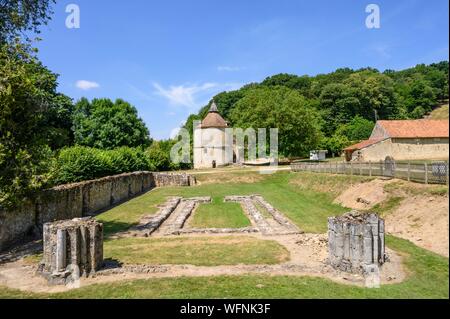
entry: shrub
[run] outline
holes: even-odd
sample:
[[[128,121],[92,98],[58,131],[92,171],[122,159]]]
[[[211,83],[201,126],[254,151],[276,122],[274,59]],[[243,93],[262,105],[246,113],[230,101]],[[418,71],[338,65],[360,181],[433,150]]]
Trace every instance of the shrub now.
[[[149,160],[142,149],[136,148],[121,147],[117,149],[109,151],[104,151],[110,159],[111,167],[113,173],[118,174],[128,172],[140,171],[145,170],[154,170],[155,166],[150,164]]]
[[[54,164],[54,170],[53,184],[62,184],[89,180],[117,174],[139,171],[154,171],[173,170],[180,169],[180,165],[171,163],[170,158],[170,149],[167,145],[163,145],[158,142],[154,142],[146,151],[141,148],[136,148],[122,147],[111,150],[104,150],[83,146],[75,146],[62,149],[56,159],[56,164]]]
[[[62,149],[57,159],[56,167],[55,184],[61,184],[89,180],[110,175],[114,174],[113,173],[111,157],[104,151],[93,148],[81,146],[76,146]]]
[[[164,150],[158,142],[154,142],[146,151],[146,155],[148,159],[150,164],[156,169],[154,170],[161,171],[169,170],[171,169],[171,165],[170,154],[167,150]]]

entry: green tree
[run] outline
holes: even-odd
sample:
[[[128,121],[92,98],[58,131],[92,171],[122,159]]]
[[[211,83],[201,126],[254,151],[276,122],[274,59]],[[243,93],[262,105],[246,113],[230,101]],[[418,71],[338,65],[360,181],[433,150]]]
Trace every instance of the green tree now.
[[[74,141],[74,137],[72,127],[72,119],[74,107],[72,99],[63,94],[57,93],[54,99],[56,103],[49,108],[43,123],[49,129],[47,143],[53,150],[59,149],[63,147],[73,145]]]
[[[433,107],[437,105],[437,99],[435,93],[430,85],[426,81],[422,79],[418,79],[412,83],[409,87],[408,98],[404,101],[406,102],[406,106],[409,112],[415,112],[413,118],[417,118],[416,108],[421,107],[425,112],[430,112],[433,108]]]
[[[57,1],[53,0],[2,0],[0,3],[0,44],[4,44],[6,42],[12,42],[17,36],[25,36],[29,32],[39,33],[39,26],[47,24],[52,13],[51,5]]]
[[[266,87],[256,88],[248,91],[245,97],[236,103],[230,115],[234,127],[247,128],[279,128],[279,151],[281,155],[288,156],[295,156],[304,155],[317,146],[321,138],[319,120],[316,110],[312,107],[308,100],[295,91],[286,87],[277,86],[272,88]]]
[[[95,99],[90,102],[87,99],[83,98],[75,104],[75,108],[73,116],[73,125],[75,144],[103,149],[112,149],[123,146],[133,147],[144,146],[148,146],[150,142],[149,132],[144,122],[138,117],[136,108],[123,100],[118,99],[114,102],[108,99]]]
[[[340,126],[336,131],[335,135],[344,136],[351,141],[357,141],[367,139],[369,138],[373,130],[375,123],[371,121],[365,119],[358,115],[357,115],[348,123]]]
[[[422,118],[436,106],[440,100],[448,99],[448,60],[428,65],[420,64],[414,67],[399,71],[387,70],[382,73],[371,67],[354,70],[347,68],[341,68],[327,74],[319,74],[315,76],[299,76],[291,74],[279,74],[268,77],[260,83],[252,83],[238,90],[229,92],[222,92],[214,97],[220,112],[233,127],[239,124],[256,123],[255,117],[261,117],[276,112],[262,108],[244,110],[248,113],[241,113],[242,103],[258,105],[260,99],[255,96],[255,90],[259,89],[277,95],[281,87],[292,90],[303,97],[303,102],[311,107],[320,118],[322,133],[329,138],[334,138],[331,142],[342,141],[343,133],[337,131],[346,128],[345,138],[358,140],[365,138],[375,119],[397,119]],[[192,114],[185,126],[192,133],[192,119],[203,119],[209,109],[209,105],[204,105],[197,114]],[[358,116],[359,127],[353,127],[350,123]],[[293,108],[284,110],[287,114],[297,111]],[[258,116],[252,113],[259,112],[268,112]],[[279,105],[272,104],[273,109],[278,109]],[[270,102],[270,93],[266,93]],[[365,120],[364,124],[361,119]]]
[[[56,145],[60,135],[55,132],[56,128],[49,125],[49,115],[58,109],[64,108],[65,102],[61,104],[61,96],[56,93],[57,81],[57,76],[45,68],[30,51],[29,47],[17,43],[13,45],[3,45],[0,49],[0,206],[12,206],[26,196],[31,195],[33,191],[45,185],[50,177],[49,170],[51,151],[47,144]]]
[[[328,150],[330,156],[339,156],[343,149],[349,145],[351,143],[347,137],[342,135],[336,134],[332,135],[334,136],[328,137],[324,137],[322,140],[321,144],[321,148]]]
[[[165,149],[163,144],[159,142],[156,141],[152,143],[152,144],[146,151],[146,156],[148,157],[149,161],[154,168],[158,171],[166,171],[171,169],[170,153],[170,149],[169,151]]]
[[[260,85],[271,86],[285,86],[289,88],[297,90],[301,94],[305,96],[310,96],[311,81],[310,77],[306,75],[300,76],[289,74],[281,73],[283,74],[279,74],[266,78]]]

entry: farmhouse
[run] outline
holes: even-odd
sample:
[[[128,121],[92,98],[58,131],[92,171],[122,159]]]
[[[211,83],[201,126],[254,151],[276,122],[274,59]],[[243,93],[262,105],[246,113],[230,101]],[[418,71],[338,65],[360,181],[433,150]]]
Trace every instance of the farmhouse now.
[[[347,161],[377,161],[384,160],[388,157],[398,160],[442,159],[448,158],[449,150],[449,120],[423,120],[382,120],[377,122],[369,139],[360,142],[344,149],[345,155]]]
[[[194,169],[205,168],[213,168],[226,165],[233,162],[233,139],[227,139],[226,128],[228,128],[228,124],[220,114],[214,100],[208,113],[201,123],[194,128]]]

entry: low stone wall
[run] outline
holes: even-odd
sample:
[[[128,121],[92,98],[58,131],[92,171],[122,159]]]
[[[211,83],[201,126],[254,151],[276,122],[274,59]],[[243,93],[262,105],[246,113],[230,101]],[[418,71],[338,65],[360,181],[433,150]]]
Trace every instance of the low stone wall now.
[[[156,187],[173,186],[191,186],[196,184],[195,177],[184,173],[134,172],[107,177],[89,181],[58,186],[44,191],[36,197],[35,201],[26,201],[19,207],[11,211],[0,210],[0,252],[15,242],[22,240],[28,237],[32,237],[41,232],[44,223],[53,221],[77,218],[92,215],[144,192]]]
[[[194,176],[183,173],[179,174],[180,173],[154,173],[154,182],[156,187],[173,186],[173,185],[184,186],[192,186],[196,184],[196,180]]]

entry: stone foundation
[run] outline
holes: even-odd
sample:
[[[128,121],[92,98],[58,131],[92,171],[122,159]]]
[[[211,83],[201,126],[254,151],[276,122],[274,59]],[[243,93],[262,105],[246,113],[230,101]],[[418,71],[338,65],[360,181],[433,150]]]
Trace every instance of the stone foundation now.
[[[357,273],[371,276],[379,272],[378,267],[385,263],[384,220],[374,213],[360,213],[355,210],[338,217],[332,217],[328,219],[329,261],[332,267],[339,270],[351,273]]]
[[[224,200],[226,202],[236,202],[240,203],[243,209],[255,227],[264,235],[277,235],[298,234],[303,232],[298,227],[291,222],[280,212],[267,202],[265,200],[261,195],[250,195],[248,196],[226,196]]]
[[[75,281],[81,276],[87,276],[99,270],[103,264],[103,225],[99,223],[92,218],[79,218],[51,223],[44,224],[43,245],[43,259],[38,271],[47,278],[51,284],[65,284]]]
[[[129,230],[115,234],[113,238],[160,236],[191,234],[211,234],[256,233],[260,232],[264,235],[278,235],[299,234],[303,232],[280,212],[272,206],[260,195],[252,195],[248,196],[225,196],[224,202],[236,202],[240,203],[245,213],[251,221],[252,226],[239,228],[191,228],[187,222],[200,204],[206,204],[212,201],[211,197],[196,197],[188,198],[174,197],[168,198],[166,202],[159,206],[159,211],[155,214],[144,216],[136,226],[132,226]]]

